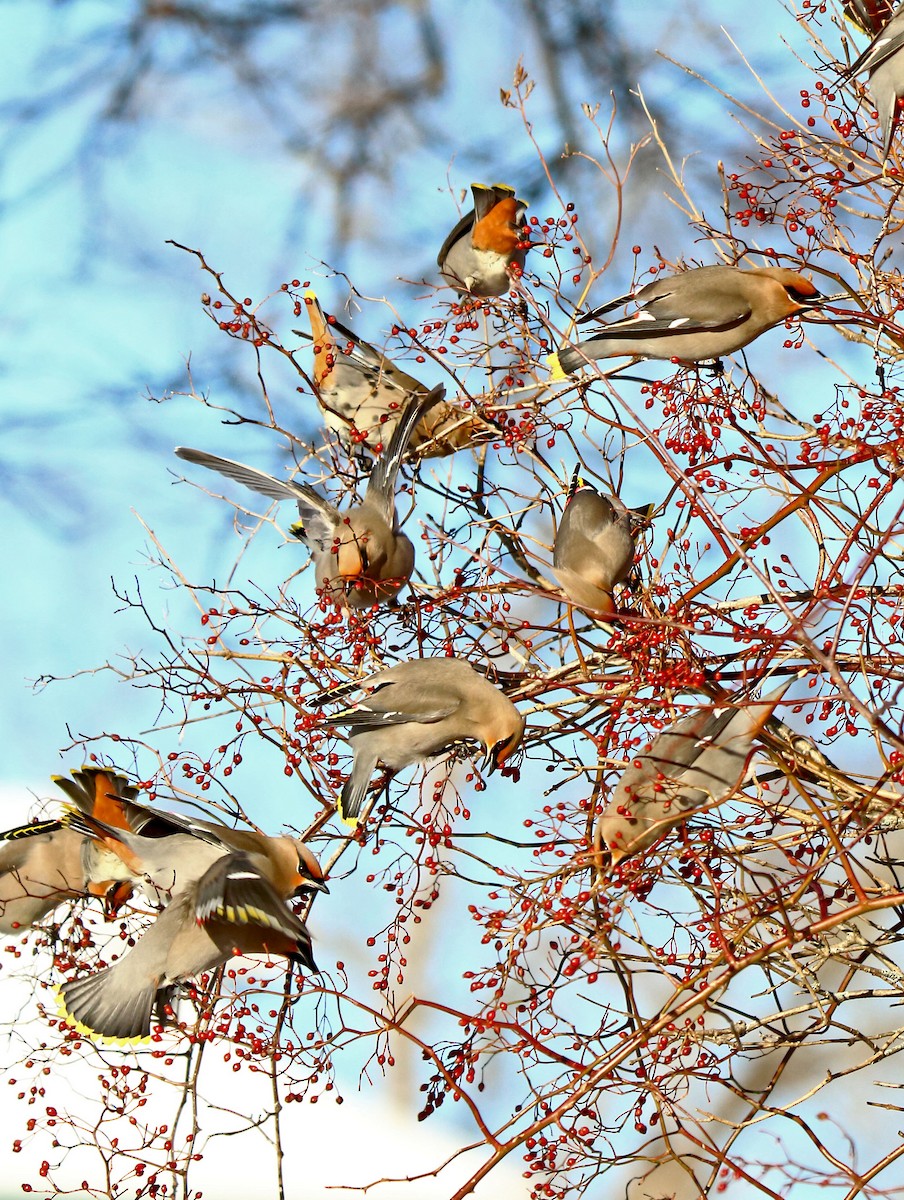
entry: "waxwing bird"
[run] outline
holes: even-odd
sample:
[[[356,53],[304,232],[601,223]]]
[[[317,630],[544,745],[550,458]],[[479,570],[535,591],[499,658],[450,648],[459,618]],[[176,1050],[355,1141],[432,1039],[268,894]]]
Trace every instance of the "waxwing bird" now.
[[[191,885],[178,893],[140,938],[135,946],[112,966],[63,985],[58,994],[60,1014],[82,1034],[98,1041],[128,1043],[148,1037],[155,1007],[163,1021],[162,1011],[179,983],[223,964],[236,954],[283,955],[313,973],[317,972],[306,924],[286,905],[285,882],[273,859],[237,852],[220,857]]]
[[[409,581],[414,565],[414,546],[400,529],[396,512],[395,489],[398,472],[412,431],[422,413],[445,394],[441,385],[428,394],[411,397],[383,455],[375,463],[369,477],[363,502],[343,514],[307,484],[278,480],[254,468],[197,450],[177,446],[175,453],[183,459],[218,472],[274,500],[295,499],[301,520],[289,530],[306,544],[312,554],[317,586],[324,589],[331,602],[353,609],[363,609],[393,599]]]
[[[145,879],[164,897],[176,896],[189,890],[218,863],[238,855],[249,861],[256,872],[267,877],[271,886],[282,899],[304,892],[328,891],[318,860],[301,839],[284,836],[271,837],[253,830],[245,830],[147,807],[134,802],[128,806],[125,823],[112,825],[81,809],[69,812],[64,819],[69,828],[81,833],[121,860],[135,879]],[[254,881],[249,884],[251,892],[242,902],[254,908]],[[238,875],[232,882],[233,893],[241,894]]]
[[[601,327],[591,339],[562,348],[549,359],[554,374],[560,371],[570,375],[592,360],[628,356],[696,363],[731,355],[785,319],[819,306],[825,300],[809,279],[784,267],[744,268],[709,265],[652,281],[632,296],[623,296],[578,318],[580,324],[633,300],[638,308],[633,316]]]
[[[844,76],[854,76],[863,71],[868,72],[868,84],[880,121],[883,137],[882,160],[888,160],[892,139],[899,120],[898,103],[904,94],[904,5],[899,7],[866,49],[844,72]]]
[[[316,972],[309,935],[303,922],[285,905],[288,899],[328,889],[317,859],[300,838],[274,837],[131,803],[123,810],[128,828],[119,823],[114,826],[84,811],[76,798],[77,810],[66,816],[70,826],[101,844],[106,851],[120,856],[135,878],[142,876],[171,900],[131,951],[112,967],[64,985],[60,997],[61,1013],[85,1035],[107,1041],[130,1041],[148,1036],[152,1012],[168,1003],[174,987],[183,980],[220,965],[236,953],[282,954]]]
[[[118,857],[57,819],[30,823],[0,834],[0,933],[8,934],[34,925],[65,900],[92,895],[102,899],[107,917],[113,917],[132,895],[132,875]],[[54,781],[68,796],[72,790],[78,792],[85,811],[102,813],[106,819],[119,820],[119,807],[138,794],[123,776],[103,768],[84,767],[72,773],[73,779],[55,776]]]
[[[635,540],[630,512],[617,496],[605,496],[589,485],[576,486],[578,481],[576,476],[556,533],[553,554],[553,573],[567,596],[575,604],[610,616],[615,610],[612,594],[614,587],[628,577],[634,560]]]
[[[407,661],[369,677],[359,684],[367,696],[351,707],[323,719],[326,726],[347,726],[353,755],[353,769],[339,800],[339,816],[348,824],[355,826],[373,774],[379,762],[392,773],[438,754],[452,744],[466,739],[480,742],[485,750],[484,769],[491,771],[501,766],[520,745],[525,727],[524,719],[509,699],[461,658],[436,657]],[[327,692],[314,703],[322,704],[330,700]]]
[[[383,449],[389,442],[410,396],[429,393],[425,385],[398,367],[371,345],[361,339],[332,316],[326,316],[313,291],[305,294],[306,309],[311,327],[314,356],[313,383],[325,424],[352,448],[362,446],[373,452]],[[419,457],[443,456],[498,435],[498,430],[475,414],[450,403],[440,394],[422,413],[412,433],[407,449]]]
[[[85,896],[87,887],[82,857],[84,837],[63,827],[59,821],[47,820],[30,823],[0,834],[0,933],[8,935],[30,927],[39,921],[65,900]]]
[[[743,783],[753,751],[753,742],[793,681],[793,677],[759,700],[744,699],[716,707],[701,708],[667,728],[627,767],[597,825],[597,838],[609,848],[613,865],[652,846],[668,828],[695,812],[702,812],[723,802]]]
[[[443,277],[456,291],[482,297],[501,296],[512,287],[512,268],[523,269],[528,242],[523,227],[527,203],[516,198],[515,190],[505,184],[485,185],[471,184],[474,209],[463,217],[447,237],[438,255],[437,262]]]

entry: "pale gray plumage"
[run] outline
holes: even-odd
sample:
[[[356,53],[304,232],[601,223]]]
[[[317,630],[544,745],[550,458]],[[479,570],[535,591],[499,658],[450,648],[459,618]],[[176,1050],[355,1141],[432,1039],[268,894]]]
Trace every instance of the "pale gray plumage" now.
[[[266,835],[150,808],[132,801],[115,814],[128,824],[111,825],[86,812],[76,796],[77,811],[66,817],[70,825],[124,860],[136,879],[143,878],[154,887],[166,906],[133,949],[112,967],[62,986],[60,999],[61,1013],[86,1035],[108,1041],[127,1041],[148,1036],[152,1011],[166,1002],[174,984],[224,963],[234,953],[268,953],[286,955],[315,972],[308,931],[285,903],[292,897],[328,889],[317,859],[301,839]]]
[[[605,496],[592,487],[584,485],[570,496],[559,524],[554,542],[553,573],[570,600],[577,605],[606,614],[614,613],[613,588],[628,577],[634,560],[635,542],[630,512],[617,496]]]
[[[501,296],[512,287],[511,267],[523,269],[526,252],[523,227],[527,204],[516,197],[515,190],[507,185],[497,184],[488,186],[474,183],[471,188],[475,208],[463,217],[449,234],[439,252],[437,262],[443,277],[457,291],[483,297]]]
[[[91,895],[102,899],[108,916],[114,915],[131,896],[133,875],[118,856],[82,833],[66,827],[65,821],[45,820],[18,827],[0,835],[0,933],[7,934],[30,927],[56,908],[62,901]],[[103,813],[104,818],[112,818],[139,793],[123,776],[106,768],[86,766],[72,772],[72,777],[53,776],[55,784],[86,813]]]
[[[868,71],[868,86],[879,117],[883,137],[882,158],[884,162],[889,156],[893,137],[898,121],[897,103],[904,95],[904,6],[900,6],[867,48],[846,71],[846,75],[855,75],[863,71]]]
[[[441,385],[427,394],[411,397],[383,455],[375,463],[369,477],[363,502],[342,513],[307,484],[279,480],[254,468],[197,450],[178,446],[175,452],[179,457],[222,474],[274,500],[295,499],[301,520],[291,531],[305,543],[311,552],[318,589],[322,587],[333,602],[358,610],[393,599],[410,579],[414,564],[414,546],[399,527],[395,502],[395,487],[399,469],[413,430],[424,412],[445,395]]]
[[[613,864],[652,846],[666,830],[694,812],[711,808],[727,799],[745,779],[755,739],[793,680],[788,680],[759,700],[739,699],[733,703],[698,709],[662,732],[625,770],[597,826],[597,836],[610,850]]]
[[[706,266],[655,280],[631,296],[622,296],[580,317],[579,324],[633,301],[638,308],[634,316],[602,326],[591,339],[561,348],[549,361],[554,372],[574,373],[593,359],[626,356],[694,362],[713,360],[734,353],[786,318],[818,306],[824,299],[809,279],[786,268],[772,267],[742,269],[728,266]]]
[[[287,906],[267,860],[236,852],[218,860],[192,886],[180,891],[142,935],[135,946],[113,966],[63,985],[59,993],[60,1014],[84,1035],[103,1042],[127,1043],[148,1037],[155,1007],[163,1021],[162,1009],[179,983],[227,962],[235,953],[285,955],[316,974],[309,933],[304,923]]]
[[[30,927],[56,908],[62,901],[86,895],[87,887],[82,852],[85,839],[54,821],[40,821],[5,832],[0,837],[0,933],[8,935]]]
[[[350,728],[349,741],[354,754],[353,769],[340,797],[339,812],[345,823],[356,824],[372,776],[379,763],[394,773],[414,763],[429,759],[454,743],[467,739],[482,743],[486,752],[484,767],[490,771],[502,765],[520,744],[524,730],[524,719],[509,699],[463,659],[441,657],[410,660],[378,673],[362,681],[360,687],[368,694],[358,704],[325,718],[323,724]],[[322,705],[330,700],[327,692],[315,702]]]
[[[316,395],[326,425],[353,449],[364,447],[372,452],[386,448],[411,395],[429,393],[426,386],[403,370],[333,317],[327,318],[313,292],[305,294],[305,305],[311,327],[314,353],[313,381]],[[449,402],[440,394],[422,413],[409,439],[408,451],[422,457],[445,455],[497,435],[498,430],[474,414]]]

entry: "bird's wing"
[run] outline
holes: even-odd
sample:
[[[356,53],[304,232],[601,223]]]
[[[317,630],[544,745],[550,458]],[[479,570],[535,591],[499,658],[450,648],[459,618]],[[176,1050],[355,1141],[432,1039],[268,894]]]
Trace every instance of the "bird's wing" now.
[[[321,549],[327,549],[334,541],[336,528],[342,521],[337,509],[308,485],[289,480],[279,480],[258,469],[202,451],[178,446],[175,452],[180,458],[224,475],[250,489],[275,500],[294,499],[298,505],[301,529],[293,526],[293,533],[300,535],[309,546],[313,543]]]
[[[634,299],[634,293],[628,293],[614,299],[585,313],[575,317],[575,324],[583,324],[595,319],[616,308],[624,306]]]
[[[649,337],[724,331],[737,327],[749,319],[752,311],[748,305],[739,303],[728,316],[713,321],[684,314],[677,315],[669,312],[667,303],[660,306],[659,300],[667,300],[667,297],[661,297],[655,302],[661,315],[656,315],[651,308],[643,308],[629,318],[601,326],[596,336],[645,339]]]
[[[445,398],[445,387],[438,385],[425,395],[416,393],[409,398],[387,446],[382,455],[377,459],[369,477],[366,492],[366,501],[376,507],[391,529],[395,525],[395,486],[400,466],[415,428],[426,411]]]
[[[0,871],[9,871],[20,867],[27,861],[30,849],[34,846],[33,838],[42,837],[45,842],[50,840],[52,835],[63,828],[62,822],[55,820],[45,820],[31,823],[0,833]]]
[[[860,56],[843,72],[845,76],[855,75],[865,70],[874,71],[904,47],[904,14],[898,12]]]
[[[446,238],[437,256],[437,265],[442,268],[449,253],[454,245],[460,240],[469,237],[477,218],[475,210],[472,210],[462,217]]]
[[[395,681],[389,680],[377,685],[367,697],[355,705],[329,716],[324,722],[329,725],[344,725],[354,730],[408,723],[435,723],[453,714],[460,706],[460,701],[457,697],[443,701],[440,697],[423,698],[412,694],[409,689]]]
[[[280,480],[262,471],[238,462],[195,449],[180,446],[175,449],[176,455],[185,460],[222,474],[250,489],[275,500],[292,499],[309,499],[309,494],[313,491],[306,485],[298,484],[290,480]],[[318,503],[322,505],[324,501],[313,493]]]
[[[203,875],[198,884],[195,906],[195,918],[200,923],[219,921],[236,925],[255,925],[278,930],[292,938],[296,938],[304,927],[249,856],[242,853],[233,853],[218,859]]]

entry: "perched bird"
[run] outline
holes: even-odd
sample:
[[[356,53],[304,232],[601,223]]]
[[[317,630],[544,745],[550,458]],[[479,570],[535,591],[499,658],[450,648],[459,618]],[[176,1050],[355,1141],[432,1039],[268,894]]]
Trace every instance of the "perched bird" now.
[[[614,587],[628,577],[633,563],[635,547],[631,513],[617,496],[605,496],[589,485],[576,486],[578,481],[576,476],[555,536],[553,555],[553,572],[568,598],[575,604],[610,616],[615,610],[612,594]]]
[[[892,139],[899,120],[898,103],[904,96],[904,38],[904,4],[895,12],[866,49],[844,72],[844,76],[853,76],[863,71],[868,72],[868,85],[877,110],[882,130],[883,140],[882,157],[884,162],[889,157]]]
[[[392,773],[440,753],[457,741],[476,740],[486,749],[483,769],[492,771],[501,766],[520,745],[526,722],[511,701],[461,658],[435,657],[404,662],[364,679],[359,685],[367,694],[363,701],[323,719],[327,726],[348,726],[354,766],[339,800],[339,815],[348,824],[355,826],[375,768],[380,763]],[[321,705],[331,699],[327,692],[315,702]]]
[[[759,700],[740,699],[735,703],[699,709],[663,731],[626,769],[597,825],[597,836],[610,850],[613,865],[652,846],[669,828],[694,812],[704,811],[725,801],[744,781],[753,751],[753,743],[793,680],[789,679]]]
[[[223,964],[234,954],[257,953],[283,955],[316,973],[308,930],[286,903],[291,898],[318,891],[328,892],[318,860],[301,839],[274,837],[135,805],[130,812],[131,824],[146,832],[114,827],[84,813],[70,814],[72,825],[97,840],[172,899],[127,955],[109,968],[66,984],[60,990],[60,1013],[85,1035],[113,1042],[146,1038],[155,1006],[160,1014],[181,981]]]
[[[304,297],[311,327],[314,356],[313,380],[319,405],[326,425],[351,447],[365,446],[371,453],[387,446],[409,397],[415,394],[427,394],[427,387],[395,365],[373,346],[362,340],[333,317],[327,317],[313,292],[308,291]],[[422,457],[442,456],[497,435],[497,429],[475,414],[450,403],[440,396],[422,414],[409,440],[408,451]]]
[[[289,530],[306,544],[312,556],[317,584],[332,602],[353,609],[363,609],[393,599],[410,579],[414,564],[414,546],[400,528],[395,507],[395,483],[411,432],[424,411],[445,394],[441,385],[429,393],[411,397],[383,455],[375,463],[370,474],[363,502],[343,513],[306,484],[290,480],[282,481],[248,466],[198,450],[178,446],[174,452],[183,459],[218,472],[275,500],[296,499],[301,520]]]
[[[628,356],[696,363],[732,354],[786,318],[819,306],[824,299],[809,279],[787,268],[774,267],[742,269],[728,266],[706,266],[652,281],[634,294],[617,299],[578,318],[580,324],[633,300],[638,311],[631,317],[602,326],[591,339],[562,348],[548,359],[554,372],[574,373],[593,359]]]
[[[437,262],[444,280],[460,293],[470,293],[479,297],[501,296],[513,286],[511,268],[523,269],[527,247],[527,241],[523,228],[527,203],[516,198],[515,190],[503,184],[485,185],[471,184],[475,208],[463,217],[447,237],[438,255]]]
[[[60,820],[43,820],[24,825],[0,834],[0,933],[9,934],[34,925],[65,900],[91,895],[102,899],[107,916],[114,916],[132,895],[133,876],[118,857],[83,834],[68,828]],[[138,794],[123,776],[103,768],[85,767],[72,773],[73,779],[55,776],[54,781],[67,795],[76,792],[85,811],[103,814],[104,819],[121,820],[121,806]]]

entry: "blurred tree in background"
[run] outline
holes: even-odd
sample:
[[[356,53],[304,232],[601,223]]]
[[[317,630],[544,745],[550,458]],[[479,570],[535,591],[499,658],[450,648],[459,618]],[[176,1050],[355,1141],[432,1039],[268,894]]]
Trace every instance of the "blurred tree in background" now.
[[[104,196],[111,159],[146,123],[183,109],[234,146],[259,142],[293,173],[293,198],[270,252],[297,242],[280,273],[176,235],[171,255],[203,273],[202,307],[220,344],[192,361],[205,385],[153,389],[169,440],[183,440],[189,411],[198,444],[281,473],[289,461],[338,501],[360,485],[367,467],[319,428],[304,317],[306,287],[400,365],[492,421],[499,436],[469,451],[408,466],[400,504],[418,552],[414,585],[397,606],[351,616],[318,604],[306,555],[293,543],[277,554],[287,514],[223,482],[233,522],[212,536],[203,514],[226,506],[184,486],[174,490],[189,536],[147,534],[151,564],[116,594],[148,631],[141,651],[112,656],[94,678],[95,692],[122,678],[150,697],[153,723],[74,714],[69,749],[130,770],[156,802],[204,804],[226,817],[301,830],[330,870],[331,894],[309,917],[323,975],[298,982],[276,966],[239,961],[180,1005],[183,1035],[167,1031],[139,1055],[95,1048],[50,1019],[10,1020],[9,1056],[23,1101],[21,1138],[47,1156],[31,1186],[109,1195],[191,1195],[224,1109],[260,1155],[259,1129],[272,1139],[261,1194],[303,1194],[282,1163],[311,1103],[346,1099],[359,1082],[456,1139],[435,1195],[505,1194],[495,1180],[516,1160],[530,1198],[628,1193],[629,1198],[900,1196],[895,1003],[901,992],[902,881],[894,850],[902,821],[901,496],[901,181],[898,153],[882,168],[868,92],[838,76],[847,51],[836,10],[802,6],[803,62],[777,44],[750,70],[691,9],[674,4],[648,28],[628,5],[483,6],[478,17],[438,5],[158,5],[89,12],[73,2],[52,8],[67,35],[28,104],[7,110],[11,153],[66,108],[80,111],[82,135],[48,163],[39,191],[76,163],[107,226],[90,258],[122,246]],[[491,789],[475,767],[445,760],[394,779],[354,837],[334,819],[335,795],[350,765],[344,741],[318,724],[314,696],[398,660],[449,652],[466,658],[500,684],[528,719],[522,762]],[[801,267],[832,300],[817,321],[769,332],[718,372],[661,362],[553,383],[545,359],[567,334],[576,301],[587,307],[682,267],[714,262]],[[766,678],[799,677],[762,736],[747,784],[730,801],[671,830],[651,851],[610,867],[593,838],[597,818],[636,752],[681,713],[732,698],[743,705]],[[574,469],[630,506],[655,506],[614,618],[605,622],[566,604],[551,575],[552,542]],[[469,307],[438,285],[432,259],[458,212],[463,131],[470,175],[512,183],[531,202],[528,266],[508,296]],[[62,972],[89,972],[118,949],[89,908],[11,947],[42,1003]],[[689,64],[665,104],[645,101],[654,42]],[[364,1187],[383,1177],[349,1153],[330,1181]],[[92,1084],[64,1106],[51,1094],[84,1061]],[[422,1195],[423,1177],[374,1187],[373,1195]],[[696,73],[713,83],[705,103],[684,105]],[[523,52],[526,69],[500,70],[493,51]],[[149,919],[139,912],[116,929],[125,946]],[[493,99],[465,95],[472,79],[492,80]],[[211,104],[203,119],[185,97],[197,87]],[[781,87],[766,73],[771,54],[784,58]]]

